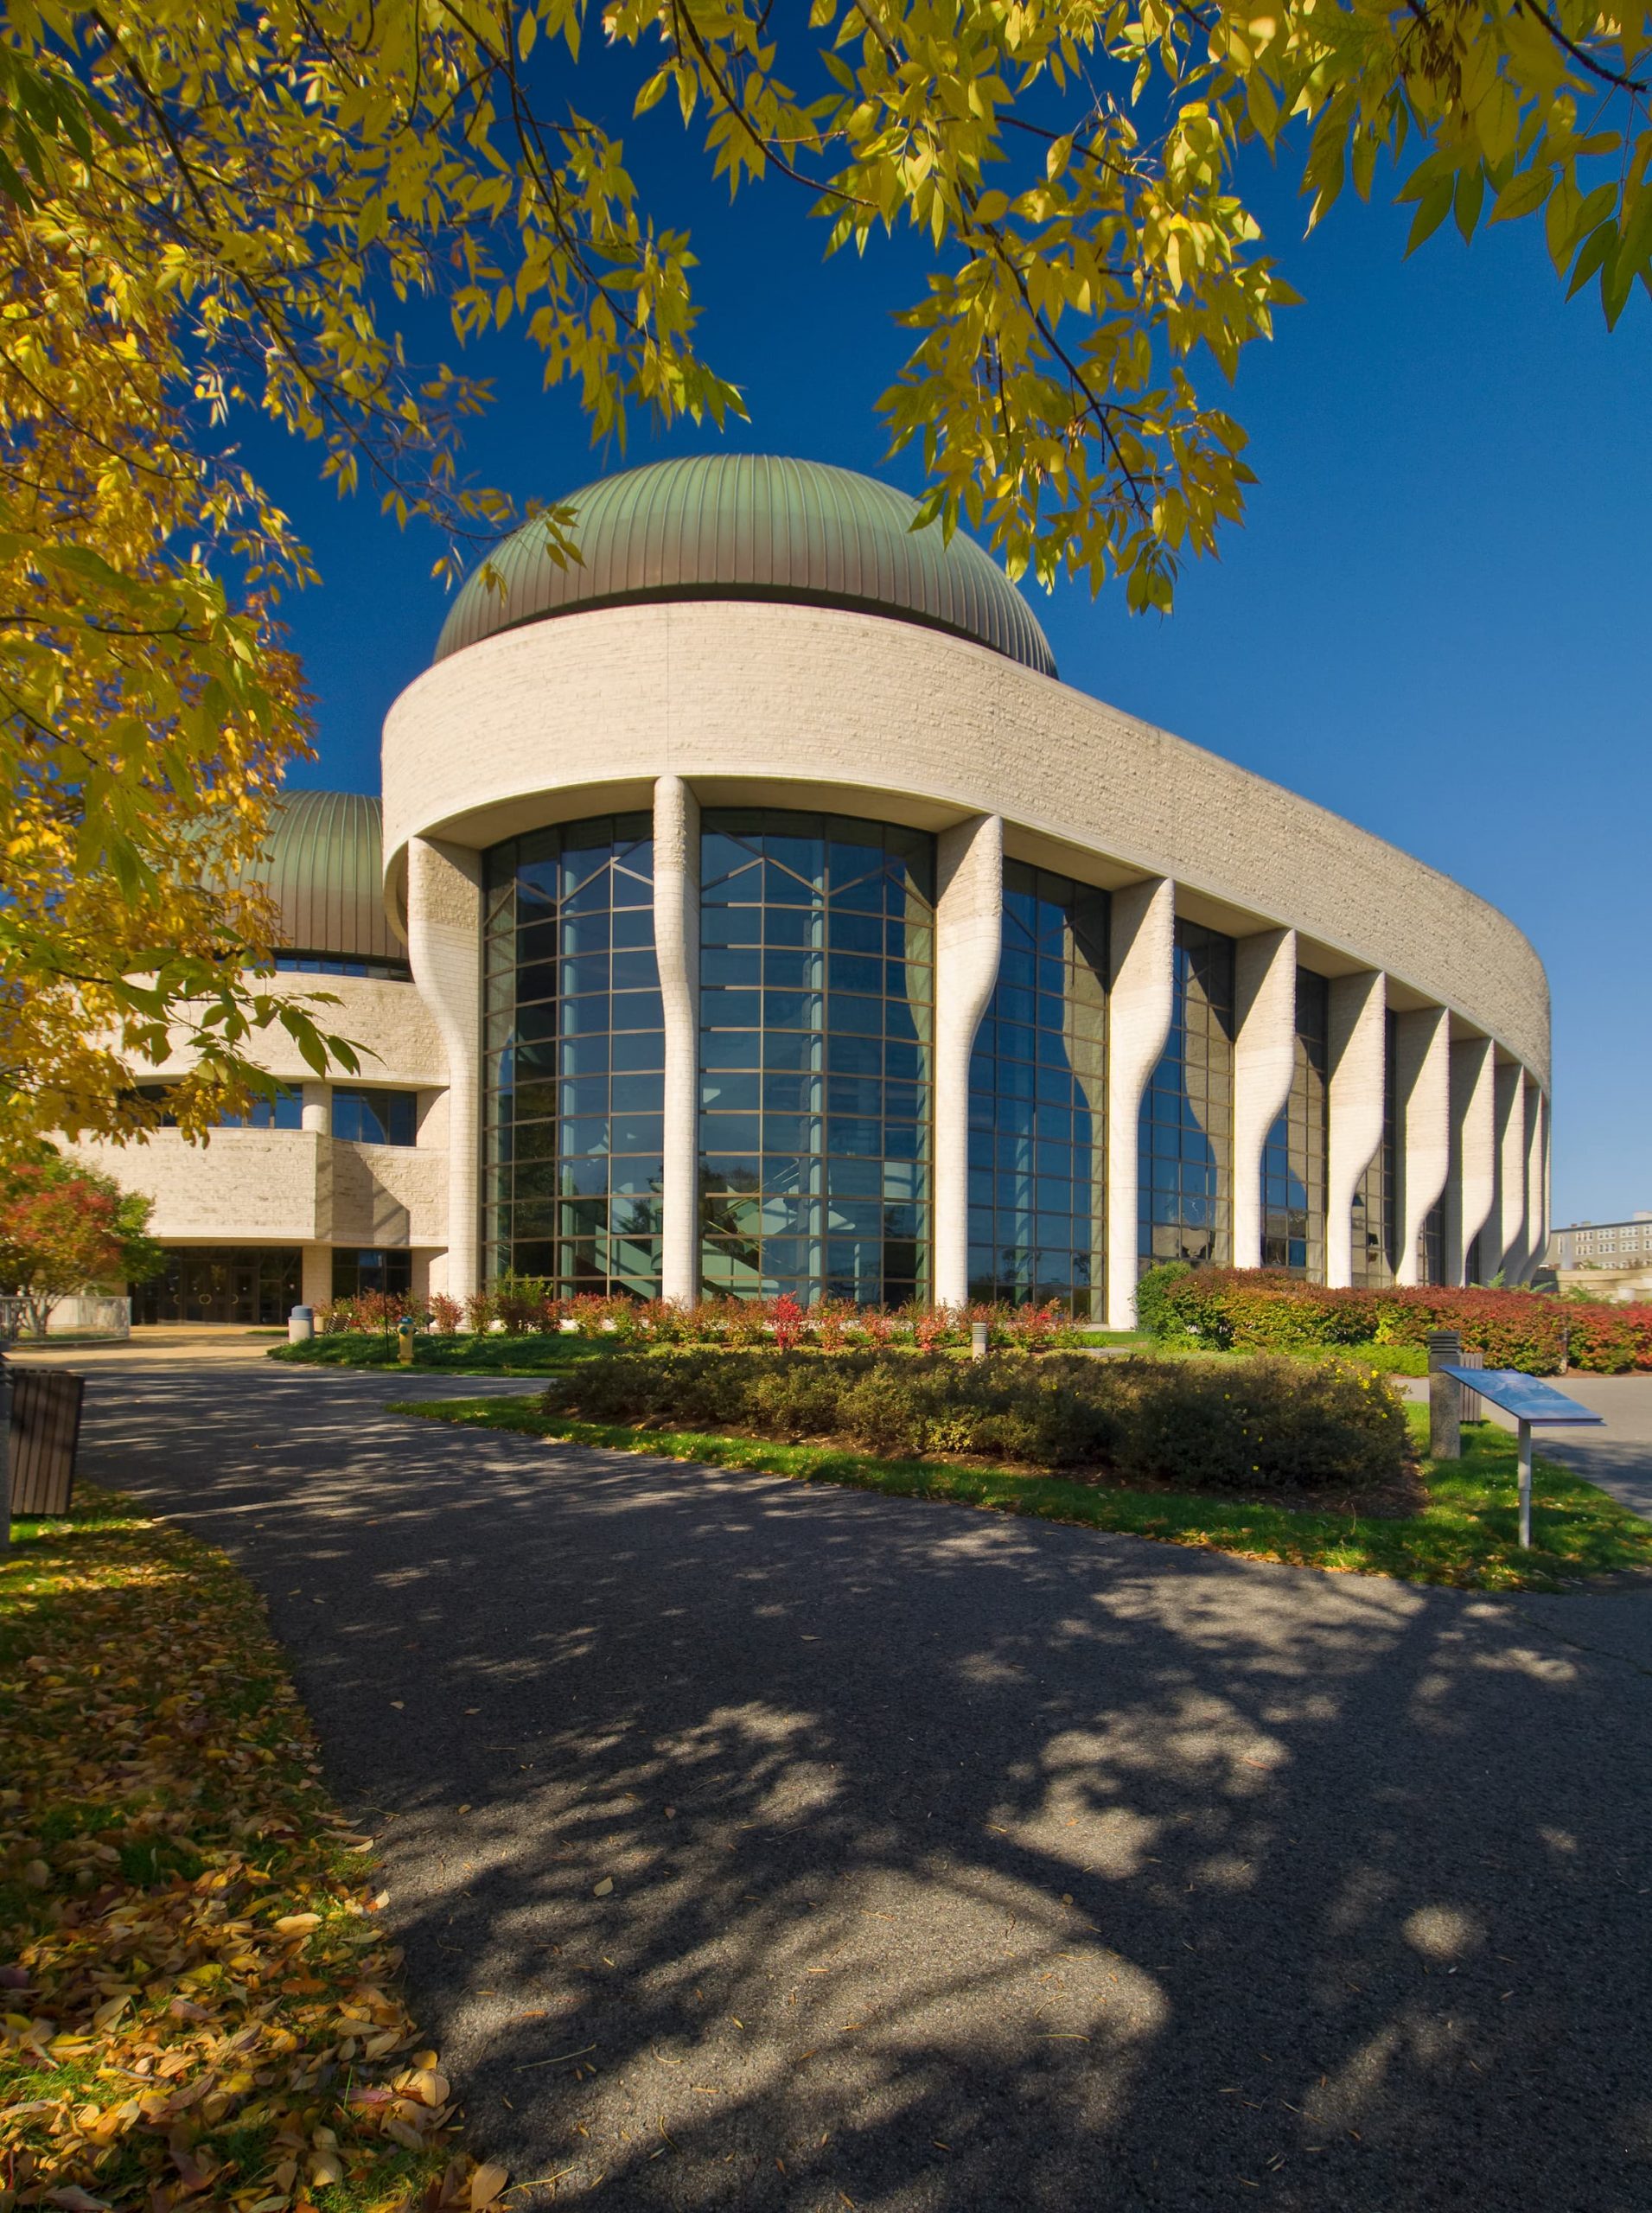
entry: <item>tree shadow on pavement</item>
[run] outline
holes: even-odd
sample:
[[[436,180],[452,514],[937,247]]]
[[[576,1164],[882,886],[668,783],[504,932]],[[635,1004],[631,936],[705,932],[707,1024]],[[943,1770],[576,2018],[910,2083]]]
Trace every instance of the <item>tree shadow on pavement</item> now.
[[[1586,1598],[1528,1605],[1264,1566],[1056,1526],[422,1425],[382,1413],[387,1380],[179,1374],[92,1402],[92,1473],[151,1498],[233,1551],[268,1593],[341,1801],[379,1840],[416,2010],[461,2089],[475,2148],[540,2186],[511,2199],[646,2208],[1284,2208],[1518,2207],[1638,2213],[1652,2200],[1644,1765],[1652,1647],[1636,1617],[1611,1652],[1590,1649]]]

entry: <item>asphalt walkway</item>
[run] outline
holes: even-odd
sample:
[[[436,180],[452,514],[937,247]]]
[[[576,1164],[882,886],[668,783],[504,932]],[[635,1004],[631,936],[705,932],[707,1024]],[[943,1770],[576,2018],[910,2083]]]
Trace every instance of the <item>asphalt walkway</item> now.
[[[1637,1592],[1504,1601],[1266,1566],[1045,1524],[418,1424],[382,1411],[396,1394],[453,1391],[446,1380],[92,1361],[86,1464],[228,1547],[267,1593],[343,1803],[379,1839],[417,2011],[461,2085],[476,2148],[533,2182],[512,2205],[952,2213],[952,2209],[1519,2209],[1519,2213],[1642,2213],[1652,2202],[1652,2007],[1648,2007],[1652,1599]]]

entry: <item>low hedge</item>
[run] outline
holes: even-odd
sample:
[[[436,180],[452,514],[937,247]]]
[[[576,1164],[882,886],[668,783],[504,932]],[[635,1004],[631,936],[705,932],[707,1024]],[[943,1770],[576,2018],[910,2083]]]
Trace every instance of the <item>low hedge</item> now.
[[[963,1363],[940,1355],[686,1352],[642,1356],[622,1353],[584,1367],[546,1392],[543,1406],[556,1415],[679,1429],[720,1428],[782,1441],[821,1438],[892,1458],[963,1454],[1049,1470],[1224,1491],[1372,1490],[1401,1476],[1409,1450],[1402,1408],[1379,1378],[1348,1366],[1264,1358],[1224,1364],[1128,1359],[1105,1362],[1064,1355]]]
[[[979,1302],[955,1308],[915,1304],[894,1309],[830,1298],[805,1307],[788,1294],[769,1298],[714,1296],[690,1304],[592,1294],[558,1298],[544,1279],[508,1276],[462,1301],[437,1292],[422,1298],[372,1291],[322,1304],[314,1312],[319,1337],[380,1336],[392,1342],[399,1322],[407,1316],[443,1338],[565,1335],[666,1345],[773,1346],[782,1350],[807,1343],[826,1352],[909,1344],[923,1350],[969,1347],[973,1323],[985,1323],[994,1347],[1035,1352],[1078,1346],[1109,1334],[1100,1323],[1071,1316],[1057,1303]]]
[[[1185,1268],[1173,1266],[1152,1270],[1138,1289],[1140,1325],[1160,1342],[1223,1349],[1291,1351],[1364,1343],[1421,1346],[1432,1330],[1458,1330],[1465,1349],[1482,1352],[1487,1365],[1547,1375],[1568,1366],[1593,1374],[1652,1369],[1652,1307],[1574,1301],[1517,1290],[1424,1286],[1375,1290],[1326,1288],[1274,1272]]]

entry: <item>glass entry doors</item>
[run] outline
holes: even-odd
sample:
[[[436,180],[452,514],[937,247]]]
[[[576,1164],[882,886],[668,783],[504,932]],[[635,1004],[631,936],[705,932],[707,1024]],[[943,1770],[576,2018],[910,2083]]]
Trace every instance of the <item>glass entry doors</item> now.
[[[284,1321],[300,1296],[302,1254],[299,1247],[201,1247],[169,1249],[165,1272],[132,1290],[132,1312],[135,1323],[195,1323],[277,1325]]]

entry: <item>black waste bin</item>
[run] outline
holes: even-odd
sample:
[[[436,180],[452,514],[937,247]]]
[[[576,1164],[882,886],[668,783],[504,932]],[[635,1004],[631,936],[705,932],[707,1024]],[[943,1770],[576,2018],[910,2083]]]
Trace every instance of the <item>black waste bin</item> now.
[[[10,1506],[13,1518],[39,1518],[67,1515],[70,1508],[86,1379],[55,1368],[32,1368],[9,1362],[12,1399],[10,1432]]]

